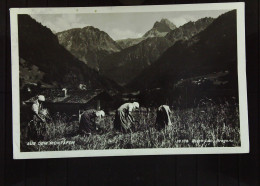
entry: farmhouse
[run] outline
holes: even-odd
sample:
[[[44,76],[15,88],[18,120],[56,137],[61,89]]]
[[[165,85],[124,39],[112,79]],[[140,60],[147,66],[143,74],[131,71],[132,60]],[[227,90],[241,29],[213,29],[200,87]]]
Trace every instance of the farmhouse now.
[[[81,110],[94,109],[101,110],[99,109],[105,110],[109,108],[110,104],[113,100],[112,96],[104,90],[100,89],[92,90],[77,90],[57,89],[43,89],[40,94],[45,96],[45,98],[44,107],[48,108],[50,112],[54,112],[77,113]],[[24,102],[27,104],[31,104],[37,99],[37,95]]]

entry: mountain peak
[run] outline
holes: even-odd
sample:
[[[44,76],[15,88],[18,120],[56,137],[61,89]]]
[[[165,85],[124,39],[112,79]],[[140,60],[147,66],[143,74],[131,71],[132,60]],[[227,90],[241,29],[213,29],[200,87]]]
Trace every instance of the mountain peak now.
[[[176,28],[176,24],[175,26],[172,22],[165,18],[163,18],[159,21],[156,21],[154,24],[153,28],[154,28],[161,32],[168,32]]]
[[[98,28],[91,26],[86,26],[81,29],[87,30],[91,30],[100,31]]]
[[[168,19],[164,18],[162,18],[160,22],[162,23],[165,22],[170,22]]]
[[[160,21],[156,21],[153,26],[153,28],[145,33],[143,37],[162,37],[164,36],[169,32],[175,29],[176,27],[177,26],[172,23],[172,22],[165,18],[162,18]]]
[[[165,18],[162,18],[160,22],[161,24],[165,24],[166,25],[172,30],[174,30],[176,27],[176,25],[175,25],[169,20]]]
[[[109,54],[116,52],[120,52],[121,48],[107,33],[95,27],[91,26],[86,26],[86,27],[78,29],[65,31],[62,32],[57,34],[60,45],[64,47],[69,51],[78,59],[86,64],[90,67],[94,69],[99,70],[99,61],[104,57]]]

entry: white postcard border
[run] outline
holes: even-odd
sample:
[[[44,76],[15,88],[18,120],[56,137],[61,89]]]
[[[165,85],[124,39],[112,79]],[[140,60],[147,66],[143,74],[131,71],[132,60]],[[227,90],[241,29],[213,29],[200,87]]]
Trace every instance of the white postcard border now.
[[[249,142],[248,119],[247,96],[246,73],[245,42],[245,27],[244,2],[239,2],[237,3],[221,3],[199,4],[171,5],[131,6],[93,7],[56,8],[11,8],[10,11],[11,39],[11,55],[12,63],[11,61],[12,75],[12,105],[13,127],[13,158],[16,159],[53,158],[82,157],[105,156],[122,156],[145,155],[194,154],[224,154],[245,153],[249,153]],[[239,107],[240,127],[241,147],[214,147],[194,148],[196,147],[188,148],[168,148],[146,149],[129,149],[107,150],[89,150],[67,151],[54,151],[32,152],[20,152],[20,116],[19,73],[18,29],[17,14],[68,14],[91,13],[112,13],[147,12],[185,11],[219,10],[230,10],[235,8],[237,11],[237,47],[238,59]]]

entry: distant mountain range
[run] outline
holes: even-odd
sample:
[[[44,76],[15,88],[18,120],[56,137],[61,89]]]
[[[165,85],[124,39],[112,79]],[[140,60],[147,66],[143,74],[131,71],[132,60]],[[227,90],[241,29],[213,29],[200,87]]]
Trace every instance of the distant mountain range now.
[[[52,33],[50,29],[37,22],[28,15],[18,15],[19,50],[20,64],[20,84],[21,88],[27,83],[38,83],[54,87],[78,87],[79,83],[85,84],[89,87],[93,88],[112,89],[117,89],[120,87],[114,82],[101,76],[94,70],[90,68],[83,62],[74,57],[70,52],[60,45],[57,36]],[[104,35],[99,37],[109,40],[109,36],[104,33],[101,34]],[[114,41],[114,45],[111,46],[111,50],[117,50],[117,45]],[[93,28],[85,28],[86,30],[90,29],[93,30]]]
[[[123,49],[133,46],[148,38],[153,37],[162,37],[177,27],[167,19],[163,19],[159,22],[156,22],[151,30],[147,31],[144,36],[140,38],[126,39],[115,41],[106,33],[102,31],[95,27],[89,26],[82,28],[76,28],[68,30],[63,31],[55,34],[58,36],[59,43],[63,46],[78,59],[86,63],[89,67],[99,71],[101,67],[100,66],[100,62],[104,59],[109,55],[120,51]]]
[[[101,75],[105,76],[121,85],[124,85],[130,82],[145,69],[161,56],[162,53],[164,52],[176,42],[180,40],[187,40],[207,27],[213,20],[213,18],[204,18],[194,22],[190,22],[178,28],[171,22],[167,19],[161,19],[160,21],[156,21],[151,29],[144,34],[142,38],[134,38],[115,41],[106,33],[98,29],[91,26],[88,26],[84,28],[79,28],[67,30],[56,34],[60,44],[66,48],[73,55],[80,60],[86,63],[88,67],[98,70]]]
[[[116,82],[121,85],[125,85],[131,81],[155,61],[170,47],[180,40],[187,40],[196,34],[204,30],[207,26],[211,24],[214,19],[212,18],[205,18],[199,20],[195,22],[190,22],[178,28],[169,21],[167,19],[163,19],[159,22],[155,23],[153,28],[145,34],[147,38],[143,40],[139,43],[132,46],[124,49],[119,52],[108,55],[101,63],[100,69],[100,73]],[[155,37],[149,33],[153,32],[154,30],[163,31],[160,33],[164,33],[162,37]],[[152,37],[147,37],[150,35]]]
[[[75,57],[84,62],[90,67],[94,69],[99,70],[99,63],[103,58],[109,54],[117,52],[119,52],[121,49],[120,45],[113,40],[108,34],[96,28],[91,26],[86,26],[88,27],[81,28],[77,28],[64,31],[56,34],[58,38],[60,44],[66,48],[69,52],[75,56]]]
[[[162,20],[158,22],[158,21],[155,22],[153,27],[142,36],[143,37],[137,38],[132,38],[124,39],[116,41],[121,47],[123,49],[130,47],[137,44],[146,39],[152,37],[163,37],[171,31],[177,28],[174,24],[167,19],[160,19]]]
[[[235,10],[226,13],[220,16],[211,23],[205,30],[199,29],[202,25],[209,22],[207,19],[202,19],[195,23],[188,23],[181,28],[183,37],[185,34],[186,39],[182,39],[177,42],[161,55],[159,59],[137,76],[132,82],[128,84],[128,88],[133,88],[138,90],[142,90],[156,88],[168,88],[181,83],[186,79],[192,80],[192,78],[196,79],[208,76],[211,74],[211,77],[220,72],[226,72],[226,76],[221,77],[222,82],[226,82],[224,87],[228,88],[237,87],[237,46],[236,23],[236,11]],[[172,38],[172,41],[177,40],[172,37],[178,35],[175,30],[166,35],[166,38]],[[190,27],[189,31],[194,30],[190,28],[198,28],[191,34],[186,32],[184,27]],[[217,79],[211,78],[213,84],[217,84]],[[202,30],[197,35],[194,33],[199,31],[197,30]]]

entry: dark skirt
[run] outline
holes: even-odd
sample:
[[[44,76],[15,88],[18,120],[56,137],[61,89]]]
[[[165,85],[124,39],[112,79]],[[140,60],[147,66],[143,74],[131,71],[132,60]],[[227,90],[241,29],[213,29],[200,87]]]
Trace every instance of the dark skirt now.
[[[156,124],[156,128],[159,129],[161,129],[168,125],[169,121],[169,119],[166,111],[164,109],[162,110],[157,110]]]
[[[80,133],[90,133],[94,131],[96,131],[95,114],[95,110],[88,110],[84,112],[81,116],[79,128]]]
[[[126,131],[130,130],[131,126],[131,122],[128,115],[130,115],[124,110],[117,110],[116,113],[114,123],[114,128],[119,131],[124,132],[128,132]]]

